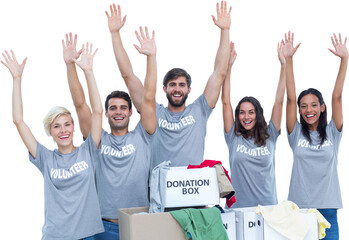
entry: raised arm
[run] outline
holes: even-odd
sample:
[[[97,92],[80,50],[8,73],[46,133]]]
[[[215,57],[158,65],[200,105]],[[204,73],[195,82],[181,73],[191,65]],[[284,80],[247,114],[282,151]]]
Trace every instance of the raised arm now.
[[[217,12],[217,19],[212,15],[213,20],[215,25],[221,29],[220,42],[218,50],[216,55],[214,67],[214,71],[209,78],[204,91],[204,95],[207,101],[208,105],[212,108],[214,108],[217,102],[225,75],[227,72],[229,57],[229,31],[231,23],[230,15],[231,11],[231,6],[228,12],[227,5],[227,1],[222,1],[220,6],[218,2],[216,6]]]
[[[156,53],[155,34],[153,30],[151,39],[146,26],[145,28],[145,34],[141,26],[140,28],[140,35],[137,31],[135,32],[138,40],[139,40],[140,46],[134,45],[138,52],[147,56],[147,69],[146,76],[144,84],[144,91],[143,100],[141,104],[140,115],[141,122],[144,128],[149,134],[153,134],[156,129],[156,108],[155,97],[156,93],[157,73]]]
[[[285,34],[285,42],[284,40],[285,45],[283,47],[283,54],[286,60],[286,90],[287,94],[286,115],[286,120],[287,130],[289,134],[292,132],[295,126],[297,119],[297,108],[296,93],[294,76],[293,71],[293,56],[297,50],[300,45],[300,43],[295,47],[293,47],[294,34],[289,31],[288,34]]]
[[[233,125],[234,121],[234,115],[231,103],[230,90],[230,86],[231,72],[232,66],[234,63],[237,56],[235,49],[234,43],[230,42],[230,55],[228,67],[223,84],[222,89],[222,96],[221,96],[223,108],[223,115],[224,129],[227,134],[231,129]]]
[[[126,19],[126,14],[122,19],[121,14],[121,7],[114,4],[110,6],[110,15],[106,10],[106,14],[108,19],[108,25],[111,35],[114,52],[117,64],[123,78],[128,89],[133,102],[138,112],[140,112],[144,91],[144,88],[139,78],[134,74],[130,60],[125,50],[121,39],[120,32],[121,29],[125,23]]]
[[[284,97],[286,85],[286,61],[283,52],[284,41],[281,41],[278,45],[277,49],[279,61],[280,61],[281,67],[279,80],[276,93],[274,105],[272,110],[272,114],[271,119],[274,125],[278,131],[280,131],[281,125],[282,114]]]
[[[90,103],[92,111],[91,120],[91,128],[90,130],[92,138],[96,147],[98,148],[100,143],[102,131],[102,124],[103,108],[100,97],[96,82],[93,71],[93,59],[98,49],[93,52],[93,45],[86,42],[86,49],[83,44],[82,55],[80,61],[74,60],[75,63],[83,70],[85,75],[88,88]]]
[[[72,32],[68,34],[70,35],[66,34],[66,41],[62,40],[63,52],[64,61],[65,61],[67,69],[67,75],[69,87],[73,101],[78,117],[80,129],[82,134],[84,138],[88,138],[87,137],[90,131],[91,125],[91,111],[88,105],[87,105],[84,92],[80,82],[79,81],[75,64],[74,60],[78,59],[80,55],[82,50],[76,51],[77,39],[76,33],[73,38]]]
[[[13,121],[21,137],[23,142],[32,156],[36,159],[37,142],[31,131],[24,121],[23,118],[23,106],[21,88],[21,83],[22,75],[26,62],[27,58],[26,57],[20,65],[15,56],[13,51],[11,49],[11,55],[6,51],[2,54],[5,61],[0,62],[9,69],[11,74],[13,78],[13,82],[12,105],[12,109]]]
[[[348,51],[346,46],[347,38],[347,36],[345,39],[343,44],[342,40],[340,32],[339,35],[339,41],[334,33],[332,38],[331,39],[335,50],[329,49],[334,55],[338,56],[341,60],[339,69],[336,81],[332,95],[332,117],[338,131],[342,130],[343,121],[342,98],[342,93],[346,74],[348,62]]]

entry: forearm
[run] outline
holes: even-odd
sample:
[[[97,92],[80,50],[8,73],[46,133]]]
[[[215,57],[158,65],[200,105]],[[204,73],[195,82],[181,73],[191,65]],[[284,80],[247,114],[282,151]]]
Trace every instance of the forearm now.
[[[149,55],[151,56],[147,56],[147,71],[144,86],[144,100],[147,101],[153,101],[155,102],[156,89],[157,79],[157,67],[156,56],[154,55]]]
[[[296,93],[294,76],[293,69],[293,60],[292,58],[288,58],[286,64],[286,80],[287,98],[287,102],[296,102]]]
[[[137,110],[140,111],[141,103],[142,103],[143,95],[144,88],[141,81],[138,78],[133,72],[132,65],[128,56],[123,46],[120,34],[119,32],[112,32],[111,35],[115,58],[120,72],[123,78],[128,89],[134,104]]]
[[[118,32],[112,32],[111,34],[112,42],[115,58],[119,68],[121,74],[124,79],[130,79],[133,74],[133,71],[131,63],[129,58],[124,47],[121,39],[120,32],[116,31]]]
[[[23,121],[23,105],[22,101],[21,84],[21,78],[17,78],[13,80],[13,84],[12,101],[12,111],[13,121],[16,126],[19,124],[21,124]]]
[[[286,65],[284,64],[281,65],[279,80],[275,97],[275,104],[283,104],[285,91],[286,85]]]
[[[224,105],[229,104],[230,106],[231,102],[230,91],[231,86],[230,81],[231,77],[231,73],[232,65],[229,65],[228,68],[222,87],[222,95],[221,97],[223,106]]]
[[[94,74],[92,70],[85,70],[84,73],[86,78],[89,94],[90,103],[92,111],[92,114],[103,114],[103,108],[100,97]]]
[[[348,58],[342,58],[341,61],[337,77],[335,85],[332,96],[332,98],[337,99],[341,99],[342,95],[343,88],[346,75],[348,62]]]
[[[214,67],[214,71],[218,74],[225,76],[228,67],[229,55],[230,51],[229,46],[230,37],[229,36],[229,29],[221,29],[220,43],[218,48],[215,60]]]
[[[147,72],[145,81],[144,86],[145,90],[143,99],[141,107],[141,120],[142,124],[145,129],[149,134],[153,134],[155,132],[156,128],[156,106],[155,97],[156,93],[157,73],[157,69],[156,56],[154,55],[149,55],[151,56],[147,56]]]
[[[86,102],[85,95],[83,89],[79,80],[78,77],[76,68],[75,63],[70,63],[68,64],[67,65],[67,75],[69,87],[73,102],[74,105],[77,110],[83,106]]]

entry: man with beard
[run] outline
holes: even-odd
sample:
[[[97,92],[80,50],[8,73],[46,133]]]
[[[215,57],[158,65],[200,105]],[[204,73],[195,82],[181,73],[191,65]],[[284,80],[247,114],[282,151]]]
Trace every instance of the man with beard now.
[[[171,166],[185,166],[189,164],[200,164],[203,159],[207,121],[218,99],[220,91],[227,69],[230,49],[229,44],[230,15],[231,9],[227,9],[227,3],[222,0],[221,4],[217,3],[217,20],[213,15],[214,24],[220,28],[221,32],[220,42],[215,61],[214,70],[208,80],[203,94],[191,104],[186,107],[185,102],[190,92],[191,78],[189,74],[184,70],[179,68],[175,68],[169,71],[165,76],[163,82],[163,89],[168,99],[168,106],[166,107],[161,104],[156,104],[157,130],[152,145],[151,170],[160,163],[167,160],[171,160]],[[114,52],[119,69],[129,90],[131,97],[138,112],[142,112],[141,105],[144,88],[140,80],[133,72],[131,63],[121,41],[120,30],[126,22],[126,15],[122,18],[120,6],[113,4],[110,9],[117,18],[112,18],[108,16],[108,24],[111,34]]]
[[[137,37],[140,43],[140,47],[135,45],[136,49],[142,54],[147,55],[147,71],[144,83],[144,93],[142,97],[140,121],[132,132],[128,130],[129,120],[132,114],[132,103],[130,97],[127,93],[120,91],[114,91],[108,95],[105,102],[106,115],[110,126],[111,134],[102,129],[99,158],[94,162],[96,165],[95,169],[96,183],[102,218],[105,232],[95,235],[93,239],[100,239],[107,240],[111,239],[118,240],[119,236],[118,213],[119,208],[141,207],[149,205],[148,194],[148,182],[150,166],[150,151],[154,133],[156,129],[155,102],[157,74],[156,57],[156,46],[153,32],[152,37],[149,37],[148,29],[145,26],[145,32],[140,27],[140,34],[136,32]],[[80,53],[76,51],[76,46],[77,36],[73,39],[71,32],[66,38],[66,44],[63,43],[63,55],[67,66],[68,80],[71,93],[78,116],[81,131],[85,139],[90,134],[88,126],[91,124],[91,112],[89,106],[86,104],[84,92],[78,78],[74,61],[79,57]]]

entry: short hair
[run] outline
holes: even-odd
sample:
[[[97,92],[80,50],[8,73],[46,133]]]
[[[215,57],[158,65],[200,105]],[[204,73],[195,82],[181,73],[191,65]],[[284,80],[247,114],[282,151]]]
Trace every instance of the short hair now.
[[[108,111],[109,100],[112,98],[119,98],[123,99],[128,102],[129,108],[130,111],[132,107],[132,102],[130,97],[129,94],[123,91],[117,91],[119,90],[115,91],[114,91],[109,94],[106,98],[105,103],[105,109],[107,113]]]
[[[319,122],[317,127],[317,131],[321,139],[321,141],[320,145],[322,145],[327,138],[326,130],[327,122],[327,111],[326,104],[324,112],[321,112],[319,118]],[[309,89],[302,91],[299,95],[297,100],[297,104],[300,109],[300,103],[302,98],[306,95],[311,94],[315,95],[318,99],[321,107],[321,105],[325,104],[322,94],[321,93],[321,92],[316,89],[312,88],[309,88]],[[302,126],[302,132],[305,136],[311,145],[313,143],[312,142],[308,125],[301,115],[300,116],[300,122]]]
[[[237,136],[242,136],[246,139],[253,138],[255,143],[258,147],[262,146],[266,146],[266,141],[270,136],[268,132],[268,126],[265,120],[263,112],[263,109],[259,101],[255,98],[250,96],[245,96],[247,97],[242,98],[238,104],[235,110],[235,129],[234,131]],[[256,118],[256,122],[254,128],[249,131],[248,131],[244,128],[240,122],[239,118],[240,108],[241,104],[245,102],[249,102],[254,106],[255,110]]]
[[[167,87],[168,82],[172,80],[176,80],[179,77],[185,77],[187,82],[188,88],[190,88],[191,84],[191,77],[184,69],[178,68],[174,68],[167,72],[163,80],[163,86]]]
[[[43,120],[44,128],[47,135],[49,136],[51,135],[50,132],[51,125],[56,118],[62,115],[66,115],[70,116],[72,122],[74,125],[74,121],[71,115],[71,112],[65,108],[60,106],[56,106],[52,108],[51,108]]]

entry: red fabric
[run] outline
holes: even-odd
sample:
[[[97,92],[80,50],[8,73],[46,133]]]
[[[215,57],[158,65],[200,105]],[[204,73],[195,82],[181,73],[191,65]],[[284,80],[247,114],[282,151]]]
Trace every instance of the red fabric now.
[[[187,169],[197,168],[212,167],[217,164],[221,164],[227,177],[231,183],[230,175],[229,177],[229,172],[225,169],[221,162],[222,161],[210,160],[205,160],[199,165],[188,165]],[[236,202],[236,199],[234,195],[232,198],[228,199],[227,197],[226,202],[226,203],[229,208]]]

